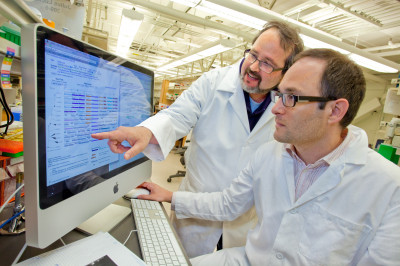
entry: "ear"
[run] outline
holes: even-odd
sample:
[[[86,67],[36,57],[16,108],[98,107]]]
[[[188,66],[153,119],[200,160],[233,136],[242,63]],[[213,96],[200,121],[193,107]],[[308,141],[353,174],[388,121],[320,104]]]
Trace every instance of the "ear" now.
[[[331,112],[328,119],[328,122],[333,124],[335,123],[339,123],[343,118],[345,114],[346,114],[349,107],[349,103],[348,103],[347,99],[341,98],[340,99],[330,102],[330,105],[329,105]]]

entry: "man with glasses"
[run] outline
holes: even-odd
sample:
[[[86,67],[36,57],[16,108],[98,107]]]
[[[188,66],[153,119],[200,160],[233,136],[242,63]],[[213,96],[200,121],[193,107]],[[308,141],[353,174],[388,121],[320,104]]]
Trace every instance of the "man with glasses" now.
[[[273,110],[276,126],[274,137],[278,142],[272,141],[261,146],[254,154],[247,165],[229,187],[221,192],[209,193],[170,192],[152,183],[142,185],[152,193],[140,198],[171,202],[178,218],[183,219],[192,217],[219,221],[235,219],[254,205],[259,219],[255,228],[249,231],[245,246],[225,249],[192,259],[192,265],[382,265],[400,265],[400,168],[368,147],[368,139],[365,131],[350,124],[356,115],[365,95],[366,85],[362,70],[344,55],[329,49],[312,49],[300,53],[279,84],[279,91],[272,91]]]
[[[267,24],[263,30],[255,37],[251,49],[245,51],[243,60],[234,65],[219,69],[215,69],[204,74],[167,109],[163,110],[134,128],[121,127],[114,132],[94,134],[93,137],[99,139],[109,138],[111,151],[124,153],[127,160],[142,151],[151,159],[157,161],[165,159],[174,145],[175,141],[185,136],[192,130],[190,146],[185,153],[186,175],[180,186],[180,191],[204,192],[221,191],[229,185],[247,163],[252,153],[262,144],[273,139],[274,122],[271,110],[272,106],[269,92],[276,87],[291,64],[295,55],[303,50],[303,44],[297,32],[284,23],[274,21]],[[212,252],[223,234],[224,247],[240,246],[244,244],[247,231],[257,223],[254,208],[233,222],[213,222],[196,219],[177,220],[173,213],[172,220],[188,256],[192,257]],[[132,148],[122,147],[121,142],[126,140],[131,144]]]

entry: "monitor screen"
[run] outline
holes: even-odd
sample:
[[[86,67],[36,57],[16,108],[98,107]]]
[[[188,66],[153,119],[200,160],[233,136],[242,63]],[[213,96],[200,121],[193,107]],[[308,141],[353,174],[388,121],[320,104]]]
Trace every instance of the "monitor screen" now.
[[[122,154],[111,153],[106,140],[96,140],[89,136],[93,133],[115,130],[118,126],[134,126],[151,116],[152,110],[154,74],[149,70],[84,42],[74,39],[52,29],[36,24],[32,24],[22,28],[22,63],[24,130],[24,158],[27,171],[25,175],[27,241],[28,245],[43,247],[51,243],[124,194],[151,176],[151,163],[142,153],[129,160],[125,160]],[[49,236],[49,225],[55,233]]]

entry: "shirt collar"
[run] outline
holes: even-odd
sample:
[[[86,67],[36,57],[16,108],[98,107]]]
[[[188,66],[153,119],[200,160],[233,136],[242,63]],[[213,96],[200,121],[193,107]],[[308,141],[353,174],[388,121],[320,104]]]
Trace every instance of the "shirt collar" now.
[[[266,97],[263,101],[254,112],[252,112],[251,107],[250,100],[250,96],[248,92],[244,91],[243,91],[245,99],[247,111],[248,113],[259,114],[263,113],[268,107],[271,101],[270,92],[266,95]]]

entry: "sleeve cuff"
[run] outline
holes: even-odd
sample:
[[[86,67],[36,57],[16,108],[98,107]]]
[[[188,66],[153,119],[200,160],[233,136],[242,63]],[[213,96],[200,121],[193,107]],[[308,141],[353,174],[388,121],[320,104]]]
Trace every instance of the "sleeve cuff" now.
[[[175,201],[176,197],[175,196],[177,192],[174,192],[172,196],[171,205],[171,210],[174,211],[175,211]]]
[[[144,154],[152,160],[156,161],[160,161],[166,158],[173,147],[176,140],[176,134],[171,126],[171,122],[168,116],[160,114],[149,118],[138,125],[138,126],[142,126],[148,128],[152,133],[158,142],[160,144],[149,144],[144,151]]]

